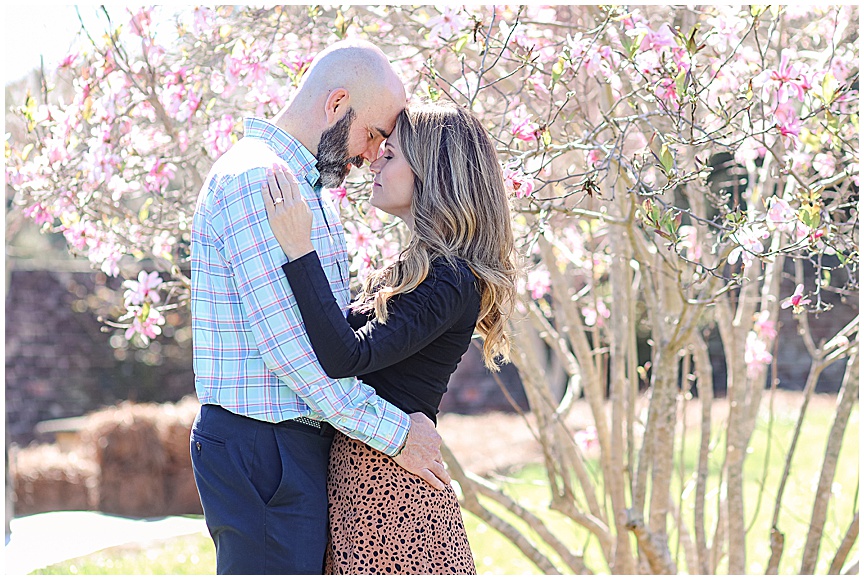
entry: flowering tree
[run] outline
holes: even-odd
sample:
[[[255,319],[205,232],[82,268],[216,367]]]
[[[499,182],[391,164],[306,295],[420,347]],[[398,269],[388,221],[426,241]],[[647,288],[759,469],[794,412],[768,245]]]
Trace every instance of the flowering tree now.
[[[175,14],[148,8],[105,14],[105,35],[82,31],[82,46],[62,63],[55,78],[72,81],[72,100],[40,103],[31,95],[19,109],[28,137],[6,144],[7,179],[19,208],[46,231],[62,232],[72,252],[82,254],[110,277],[129,271],[117,333],[143,347],[158,335],[168,309],[185,307],[188,297],[189,227],[196,197],[210,164],[241,136],[243,115],[270,116],[284,105],[317,50],[342,37],[364,37],[376,43],[391,57],[414,97],[453,100],[478,114],[494,138],[513,199],[513,221],[526,267],[514,329],[516,363],[530,403],[529,418],[544,452],[553,508],[585,530],[605,565],[593,567],[541,520],[487,481],[463,471],[452,454],[447,461],[463,493],[463,505],[506,535],[545,572],[749,572],[743,462],[776,353],[778,313],[792,309],[813,361],[770,528],[762,538],[771,552],[759,570],[815,572],[817,561],[839,573],[857,537],[857,511],[833,555],[820,550],[839,448],[857,397],[858,310],[833,337],[816,343],[809,330],[809,318],[858,295],[858,12],[856,7],[628,8],[585,6],[431,8],[290,6],[267,9],[226,7],[185,9]],[[783,496],[807,404],[825,367],[840,362],[847,365],[803,547],[792,562],[785,545]],[[367,204],[369,177],[355,170],[344,187],[329,192],[343,213],[353,272],[359,278],[397,253],[405,229]],[[713,369],[705,333],[718,330],[725,358],[729,413],[720,426],[713,416]],[[683,462],[684,430],[676,418],[696,390],[702,407],[698,465],[685,475]],[[565,419],[580,396],[591,405],[594,430],[574,433]],[[487,508],[493,500],[538,533],[544,547]],[[599,470],[593,473],[584,451],[589,440],[599,448]],[[712,474],[709,459],[723,466]],[[722,434],[726,448],[712,446]]]

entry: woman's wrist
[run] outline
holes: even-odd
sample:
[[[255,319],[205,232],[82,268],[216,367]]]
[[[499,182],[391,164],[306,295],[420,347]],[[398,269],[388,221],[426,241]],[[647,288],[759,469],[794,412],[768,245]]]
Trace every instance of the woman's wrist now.
[[[294,248],[290,248],[288,251],[285,251],[287,258],[288,256],[289,261],[293,261],[312,252],[316,251],[315,250],[311,243],[307,246]]]

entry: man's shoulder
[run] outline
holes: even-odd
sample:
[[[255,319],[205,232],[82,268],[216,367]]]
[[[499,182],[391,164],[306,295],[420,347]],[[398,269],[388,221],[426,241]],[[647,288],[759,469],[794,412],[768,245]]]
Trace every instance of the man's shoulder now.
[[[214,163],[210,177],[218,180],[233,179],[250,171],[267,168],[280,161],[279,157],[272,147],[264,140],[244,136]]]
[[[266,181],[266,169],[270,167],[275,163],[280,163],[280,158],[267,143],[259,139],[243,137],[214,163],[206,179],[203,193],[213,202],[218,203],[226,198],[241,193],[247,186]]]

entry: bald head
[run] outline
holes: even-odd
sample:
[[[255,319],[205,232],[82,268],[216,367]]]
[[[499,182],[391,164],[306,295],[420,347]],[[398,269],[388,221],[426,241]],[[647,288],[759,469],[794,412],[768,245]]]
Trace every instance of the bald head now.
[[[301,81],[298,92],[306,97],[318,97],[335,88],[344,88],[351,94],[355,109],[378,97],[384,92],[404,106],[406,98],[404,87],[384,53],[372,43],[360,40],[348,40],[335,43],[316,56]]]
[[[346,40],[335,43],[319,53],[311,63],[291,101],[274,121],[303,144],[316,156],[322,134],[332,129],[351,112],[354,119],[351,123],[351,149],[349,157],[361,156],[370,159],[382,140],[388,136],[395,126],[397,116],[406,105],[406,95],[404,86],[384,53],[373,44],[360,40]],[[359,143],[362,136],[371,134],[371,138],[364,144]]]

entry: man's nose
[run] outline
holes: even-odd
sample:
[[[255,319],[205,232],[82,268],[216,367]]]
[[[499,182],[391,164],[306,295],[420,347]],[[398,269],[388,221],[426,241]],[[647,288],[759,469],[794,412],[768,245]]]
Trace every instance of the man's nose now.
[[[362,155],[370,164],[376,161],[380,157],[381,149],[381,144],[376,142],[371,142]]]

